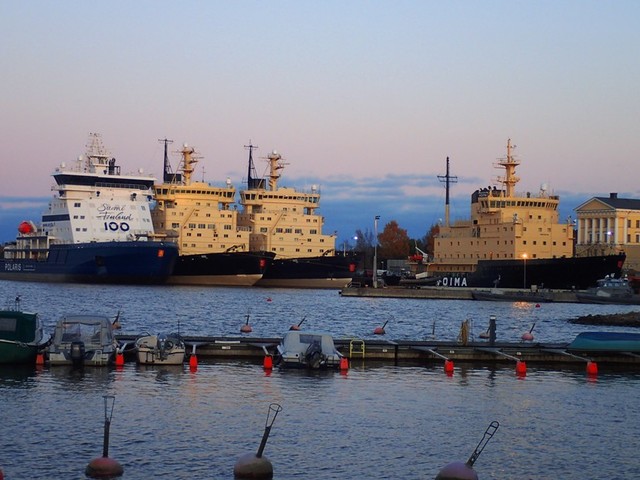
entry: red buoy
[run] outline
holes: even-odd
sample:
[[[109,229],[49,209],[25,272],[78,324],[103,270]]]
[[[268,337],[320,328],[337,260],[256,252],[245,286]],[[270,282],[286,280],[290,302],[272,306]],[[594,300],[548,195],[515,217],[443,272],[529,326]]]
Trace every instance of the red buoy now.
[[[190,355],[189,362],[190,370],[192,371],[196,371],[198,366],[198,361],[195,352]]]
[[[269,370],[273,368],[273,359],[271,355],[267,355],[264,357],[263,364],[263,368],[267,370]]]
[[[590,375],[594,376],[598,374],[598,367],[596,362],[588,361],[587,364],[586,370],[588,375]]]
[[[116,354],[115,359],[115,365],[118,366],[124,366],[124,364],[125,362],[123,353],[120,351],[119,350]]]
[[[44,353],[40,352],[36,355],[36,364],[37,366],[41,366],[44,365],[45,361],[44,358]],[[0,476],[0,480],[2,480],[1,478]]]
[[[450,374],[452,374],[454,371],[454,364],[452,360],[446,359],[444,365],[444,369],[445,373]]]
[[[519,375],[526,375],[527,368],[526,365],[527,364],[523,361],[517,361],[516,366],[516,373]]]
[[[347,358],[345,357],[341,357],[340,362],[340,369],[341,371],[345,371],[348,370],[349,366],[349,362]]]

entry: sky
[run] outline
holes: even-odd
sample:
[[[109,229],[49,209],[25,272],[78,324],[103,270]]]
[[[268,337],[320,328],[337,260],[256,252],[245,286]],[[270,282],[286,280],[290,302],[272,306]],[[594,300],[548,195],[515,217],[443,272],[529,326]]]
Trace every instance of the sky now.
[[[495,160],[505,155],[507,138],[517,145],[519,192],[537,192],[543,183],[560,198],[562,219],[592,196],[640,197],[637,167],[640,156],[640,2],[633,0],[603,1],[447,1],[215,1],[0,1],[0,70],[0,243],[11,240],[21,219],[38,219],[50,200],[53,168],[84,153],[89,132],[98,132],[125,172],[141,169],[160,178],[162,171],[162,138],[174,139],[173,150],[188,142],[203,156],[196,177],[220,185],[228,178],[240,189],[246,180],[247,143],[255,144],[258,173],[264,172],[266,154],[277,149],[288,163],[280,184],[304,190],[318,184],[322,194],[320,213],[325,217],[325,233],[337,232],[339,246],[351,243],[356,230],[373,231],[375,215],[380,215],[379,230],[393,219],[415,239],[444,217],[444,187],[436,176],[445,174],[445,157],[451,158],[451,173],[459,178],[451,191],[451,220],[468,218],[473,189],[495,184]]]

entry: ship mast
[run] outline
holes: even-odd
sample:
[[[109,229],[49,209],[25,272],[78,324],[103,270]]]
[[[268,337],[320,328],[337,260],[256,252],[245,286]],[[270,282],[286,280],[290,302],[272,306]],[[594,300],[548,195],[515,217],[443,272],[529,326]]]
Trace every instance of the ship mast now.
[[[457,176],[450,176],[450,162],[449,157],[446,157],[446,173],[444,176],[440,175],[437,177],[440,181],[445,183],[446,196],[445,201],[445,226],[449,228],[450,218],[450,183],[457,183]]]
[[[173,140],[170,140],[166,138],[157,140],[164,143],[164,168],[163,179],[164,183],[169,183],[173,181],[174,176],[171,170],[171,167],[168,156],[168,144],[173,143]]]
[[[285,163],[281,162],[282,156],[274,150],[268,157],[269,165],[269,190],[274,191],[277,189],[277,182],[281,175],[278,171],[284,169]]]
[[[505,168],[505,176],[498,176],[497,180],[505,186],[506,193],[506,197],[512,197],[514,193],[515,187],[520,178],[515,175],[515,169],[520,163],[511,152],[517,147],[515,145],[511,146],[511,140],[508,138],[507,147],[507,157],[498,160],[498,165]]]
[[[249,150],[248,174],[247,177],[247,185],[248,189],[264,189],[264,179],[258,178],[255,167],[252,154],[253,150],[259,147],[252,145],[251,140],[249,144],[244,147]]]
[[[198,158],[194,156],[195,150],[193,147],[189,147],[186,143],[183,144],[183,148],[180,152],[183,156],[183,172],[184,180],[183,184],[187,186],[191,184],[191,176],[194,171],[194,166],[197,162]]]

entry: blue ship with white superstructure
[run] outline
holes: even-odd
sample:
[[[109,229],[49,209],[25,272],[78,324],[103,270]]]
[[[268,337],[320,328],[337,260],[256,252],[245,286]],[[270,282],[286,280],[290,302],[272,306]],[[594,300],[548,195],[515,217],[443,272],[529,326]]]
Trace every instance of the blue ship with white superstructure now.
[[[99,134],[90,134],[86,155],[79,157],[77,164],[71,167],[61,164],[54,172],[54,196],[38,227],[31,221],[21,222],[16,242],[5,245],[0,263],[0,279],[17,280],[96,283],[139,283],[143,284],[164,283],[171,274],[178,255],[178,249],[175,243],[158,240],[155,235],[150,213],[154,199],[153,192],[154,178],[141,173],[121,175],[120,168],[104,147]]]

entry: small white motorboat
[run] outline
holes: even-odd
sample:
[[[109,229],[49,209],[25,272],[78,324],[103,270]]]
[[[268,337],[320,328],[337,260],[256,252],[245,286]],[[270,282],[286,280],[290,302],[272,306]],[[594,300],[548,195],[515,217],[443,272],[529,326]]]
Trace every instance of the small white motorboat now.
[[[100,366],[104,366],[113,363],[119,346],[113,332],[114,328],[109,317],[102,315],[65,315],[57,322],[52,341],[48,350],[49,365]]]
[[[157,335],[145,334],[137,338],[135,344],[137,355],[137,360],[139,364],[152,365],[179,365],[183,363],[185,358],[186,348],[184,341],[180,334],[176,333],[158,334]]]
[[[280,367],[289,368],[305,368],[310,369],[333,368],[339,368],[342,355],[335,347],[332,336],[326,333],[297,331],[288,331],[284,336],[281,342],[277,347],[277,353],[275,357],[275,364]]]

